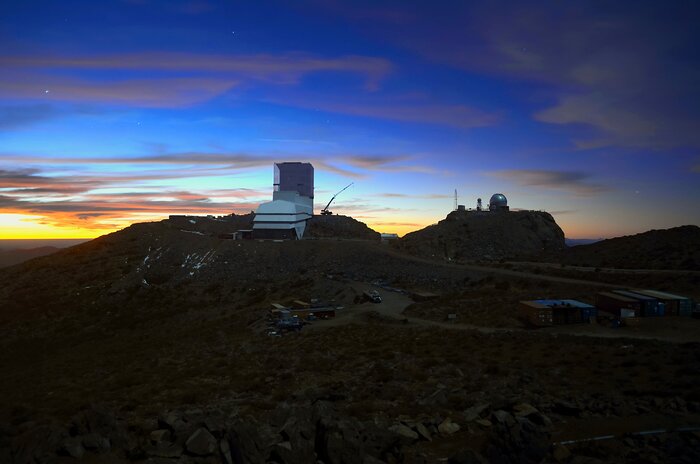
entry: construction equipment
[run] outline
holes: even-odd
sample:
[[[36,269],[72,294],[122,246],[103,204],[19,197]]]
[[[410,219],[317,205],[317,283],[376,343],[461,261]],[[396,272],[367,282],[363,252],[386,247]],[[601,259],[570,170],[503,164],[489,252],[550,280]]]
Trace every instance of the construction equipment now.
[[[334,195],[327,204],[321,211],[321,215],[330,215],[333,213],[332,212],[328,210],[328,209],[330,205],[337,196],[345,190],[354,184],[355,183],[351,183],[349,184]]]

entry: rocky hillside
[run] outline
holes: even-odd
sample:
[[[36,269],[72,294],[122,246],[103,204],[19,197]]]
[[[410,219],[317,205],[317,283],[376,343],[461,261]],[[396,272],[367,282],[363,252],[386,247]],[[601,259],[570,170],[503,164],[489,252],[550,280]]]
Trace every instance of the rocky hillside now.
[[[315,215],[309,222],[305,234],[305,238],[334,238],[351,239],[380,240],[380,234],[367,226],[365,223],[358,221],[349,216],[337,215],[330,215],[326,216],[320,215]]]
[[[564,264],[606,268],[643,269],[667,269],[700,270],[700,227],[693,225],[687,225],[663,230],[654,230],[634,235],[604,240],[593,244],[577,246],[566,250],[561,259]]]
[[[443,220],[436,224],[406,235],[396,244],[399,248],[416,255],[460,261],[475,260],[492,261],[504,259],[522,258],[536,256],[546,252],[555,252],[565,248],[564,234],[551,215],[545,212],[529,211],[517,211],[502,213],[463,211],[453,211]]]
[[[376,241],[355,240],[339,242],[335,240],[306,240],[281,243],[223,239],[220,235],[242,227],[249,215],[223,218],[180,217],[158,222],[135,224],[121,231],[11,267],[0,270],[0,323],[6,320],[29,318],[34,314],[59,314],[81,309],[90,310],[97,308],[122,312],[133,303],[153,307],[177,306],[231,303],[243,307],[286,295],[302,298],[335,296],[336,289],[317,288],[317,295],[310,294],[309,282],[331,275],[366,281],[380,279],[403,285],[448,286],[470,276],[468,272],[451,272],[447,269],[429,269],[424,265],[390,254],[390,250]],[[356,236],[356,220],[335,215],[330,222],[339,222],[349,226],[348,237]],[[435,276],[441,276],[440,282],[434,282]],[[320,227],[319,234],[329,231]]]

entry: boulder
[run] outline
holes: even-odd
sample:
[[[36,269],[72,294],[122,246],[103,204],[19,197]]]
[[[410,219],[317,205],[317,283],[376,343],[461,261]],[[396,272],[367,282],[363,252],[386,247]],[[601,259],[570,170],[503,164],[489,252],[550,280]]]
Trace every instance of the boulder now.
[[[82,445],[80,437],[68,437],[64,442],[61,448],[60,453],[77,459],[81,459],[86,451]]]
[[[227,440],[221,440],[219,444],[219,448],[222,456],[224,460],[224,464],[233,464],[233,458],[231,453],[230,446]]]
[[[418,440],[419,436],[417,433],[407,426],[402,424],[396,424],[389,427],[389,430],[393,432],[403,438],[406,439],[409,443],[413,441]]]
[[[509,427],[515,424],[516,422],[515,418],[511,414],[506,411],[502,410],[497,410],[492,413],[493,420],[494,422],[503,424]]]
[[[415,426],[415,429],[420,436],[424,439],[428,441],[432,441],[432,439],[430,431],[425,426],[422,422],[418,422]]]
[[[81,411],[72,417],[70,423],[69,427],[73,435],[84,435],[92,433],[98,434],[107,437],[112,435],[118,425],[116,417],[112,411],[100,406],[92,406]]]
[[[167,442],[171,441],[171,432],[166,429],[159,429],[151,432],[149,437],[152,444],[157,445],[163,442]]]
[[[443,435],[452,435],[460,430],[459,424],[452,422],[450,418],[447,418],[443,421],[442,421],[438,427],[438,431]]]
[[[194,432],[187,440],[185,444],[185,448],[189,453],[200,456],[206,456],[214,454],[218,448],[217,440],[214,437],[209,431],[202,427]]]
[[[489,404],[482,404],[473,406],[464,411],[464,421],[469,422],[475,421],[480,418],[483,413],[489,409]]]
[[[104,453],[109,452],[111,448],[111,444],[109,439],[102,436],[96,433],[90,433],[82,437],[82,446],[87,450],[88,450],[100,453]]]

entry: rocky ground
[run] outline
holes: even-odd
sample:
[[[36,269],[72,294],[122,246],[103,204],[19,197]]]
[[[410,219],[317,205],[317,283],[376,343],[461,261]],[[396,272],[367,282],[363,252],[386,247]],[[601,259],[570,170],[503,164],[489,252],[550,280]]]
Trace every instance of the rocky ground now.
[[[320,240],[279,243],[237,242],[215,238],[218,220],[181,219],[137,226],[61,252],[0,271],[0,362],[4,374],[0,384],[0,462],[298,463],[653,462],[697,462],[700,440],[694,427],[700,426],[700,343],[673,339],[646,339],[628,330],[604,337],[526,330],[513,310],[519,299],[543,296],[584,298],[605,283],[584,279],[566,279],[505,268],[487,268],[428,261],[405,255],[378,241]],[[271,302],[318,298],[342,307],[335,321],[317,321],[298,334],[266,337],[265,318]],[[371,285],[436,292],[439,299],[410,306],[406,295],[384,292],[384,304],[359,303],[358,296]],[[454,325],[445,324],[443,312],[459,310],[460,320]],[[700,321],[686,319],[691,332]],[[661,429],[666,431],[643,436],[638,433]],[[610,439],[586,441],[605,434]]]

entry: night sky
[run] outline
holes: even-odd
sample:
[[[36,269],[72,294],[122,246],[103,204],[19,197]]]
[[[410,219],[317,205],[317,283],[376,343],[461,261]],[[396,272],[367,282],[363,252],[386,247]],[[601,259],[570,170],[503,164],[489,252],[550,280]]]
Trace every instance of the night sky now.
[[[171,214],[242,214],[271,199],[273,161],[311,161],[316,169],[316,212],[347,183],[355,184],[338,197],[332,211],[351,215],[380,231],[404,233],[441,220],[453,208],[455,188],[467,208],[499,191],[507,196],[512,209],[549,210],[570,238],[599,238],[700,222],[700,3],[692,1],[523,2],[391,1],[158,1],[154,0],[0,1],[0,238],[94,237],[142,221],[159,219]]]

